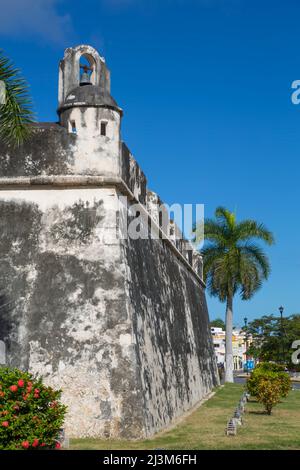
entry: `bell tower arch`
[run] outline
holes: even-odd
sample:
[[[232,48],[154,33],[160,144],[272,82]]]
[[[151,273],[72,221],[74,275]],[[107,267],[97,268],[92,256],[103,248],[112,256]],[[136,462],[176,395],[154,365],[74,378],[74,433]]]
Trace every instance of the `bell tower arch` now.
[[[64,57],[60,62],[59,69],[59,91],[58,95],[59,107],[63,105],[70,92],[81,84],[81,80],[84,66],[89,67],[88,72],[91,84],[97,87],[100,87],[103,93],[110,94],[110,72],[107,67],[104,59],[92,46],[86,45],[80,45],[73,48],[68,48],[65,50]]]
[[[100,173],[104,171],[112,175],[119,175],[121,170],[120,157],[122,145],[121,130],[122,110],[110,94],[110,72],[106,65],[105,61],[93,47],[85,45],[65,49],[64,57],[59,64],[59,91],[58,98],[59,104],[58,108],[59,122],[72,137],[78,172]]]

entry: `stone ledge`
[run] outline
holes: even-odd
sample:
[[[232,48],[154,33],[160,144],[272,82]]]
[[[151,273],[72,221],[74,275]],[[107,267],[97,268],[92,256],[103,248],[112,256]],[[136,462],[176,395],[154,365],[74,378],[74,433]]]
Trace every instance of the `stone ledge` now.
[[[48,186],[49,189],[59,187],[84,187],[89,186],[94,187],[115,186],[133,202],[138,205],[144,217],[150,218],[152,227],[159,233],[163,242],[167,243],[177,257],[193,275],[200,284],[205,288],[206,286],[203,280],[194,270],[190,264],[169,238],[158,225],[148,212],[143,204],[136,198],[122,178],[114,176],[80,175],[53,175],[51,176],[17,177],[0,178],[0,190],[28,189],[36,188],[37,189],[42,186]]]

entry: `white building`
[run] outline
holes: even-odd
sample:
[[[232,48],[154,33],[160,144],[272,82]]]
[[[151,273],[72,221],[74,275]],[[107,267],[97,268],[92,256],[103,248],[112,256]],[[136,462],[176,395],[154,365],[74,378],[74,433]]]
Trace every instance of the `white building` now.
[[[233,336],[232,341],[233,351],[234,369],[237,370],[243,369],[243,367],[247,359],[246,354],[247,349],[246,344],[246,336],[245,332],[240,329],[234,329],[233,332]],[[218,364],[225,364],[225,331],[221,328],[215,327],[211,327],[211,331],[213,339],[214,349]],[[249,336],[247,340],[248,344],[252,342],[252,338]]]

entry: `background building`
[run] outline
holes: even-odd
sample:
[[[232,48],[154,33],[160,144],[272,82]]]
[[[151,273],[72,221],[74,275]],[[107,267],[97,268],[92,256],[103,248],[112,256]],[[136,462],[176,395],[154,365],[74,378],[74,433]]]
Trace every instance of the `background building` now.
[[[252,338],[249,334],[246,338],[246,333],[240,329],[234,329],[233,332],[232,342],[233,350],[234,370],[239,370],[243,369],[247,361],[253,359],[247,356],[247,349],[252,342]],[[211,331],[213,339],[214,349],[218,364],[225,364],[225,331],[221,328],[215,327],[211,327]]]

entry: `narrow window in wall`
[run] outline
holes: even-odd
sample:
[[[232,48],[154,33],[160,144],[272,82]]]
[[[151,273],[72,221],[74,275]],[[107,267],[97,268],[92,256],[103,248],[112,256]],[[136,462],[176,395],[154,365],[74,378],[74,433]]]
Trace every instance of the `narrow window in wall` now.
[[[191,266],[193,265],[193,252],[192,250],[188,250],[187,253],[187,257],[188,261]]]
[[[159,228],[162,229],[163,221],[163,215],[161,210],[159,210],[159,219],[158,224],[159,222]],[[159,238],[162,239],[163,237],[162,233],[160,231],[159,236]]]
[[[159,227],[162,228],[163,222],[163,215],[161,211],[159,211]]]
[[[101,136],[106,136],[107,134],[107,127],[108,123],[106,121],[102,121],[101,124],[100,132]]]
[[[70,121],[69,124],[69,132],[75,134],[77,134],[77,130],[75,121]]]

